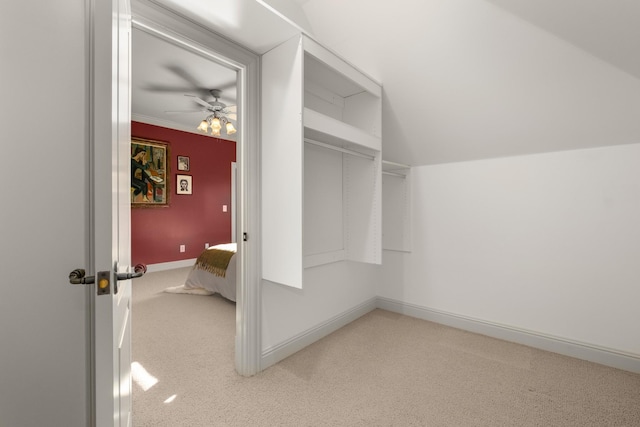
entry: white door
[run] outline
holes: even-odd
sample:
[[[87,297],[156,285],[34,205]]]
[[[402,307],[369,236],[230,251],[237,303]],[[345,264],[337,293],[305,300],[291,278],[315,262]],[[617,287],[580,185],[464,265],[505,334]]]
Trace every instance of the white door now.
[[[87,62],[89,54],[84,37],[87,21],[85,10],[89,3],[84,0],[54,0],[36,5],[32,2],[0,2],[0,111],[2,160],[0,182],[4,183],[0,207],[0,426],[86,426],[89,418],[89,306],[90,287],[69,285],[68,273],[77,268],[88,269],[88,168]]]
[[[131,15],[129,0],[112,0],[95,3],[93,22],[93,121],[93,196],[92,205],[94,264],[97,284],[101,271],[108,272],[109,284],[106,294],[100,295],[96,292],[93,301],[93,365],[95,426],[100,427],[131,426],[131,280],[116,281],[114,271],[125,273],[130,271],[129,266],[131,261],[130,226],[130,60]],[[101,289],[98,283],[95,290]]]

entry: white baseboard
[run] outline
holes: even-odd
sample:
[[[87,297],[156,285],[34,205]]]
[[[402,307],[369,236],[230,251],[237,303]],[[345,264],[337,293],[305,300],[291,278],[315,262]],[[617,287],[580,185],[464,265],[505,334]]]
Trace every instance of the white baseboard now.
[[[441,324],[500,339],[517,343],[544,350],[636,373],[640,373],[640,355],[627,353],[595,345],[518,328],[459,315],[406,303],[388,298],[377,297],[377,308]]]
[[[147,272],[155,272],[169,270],[178,268],[189,267],[193,266],[196,262],[196,258],[188,259],[176,261],[162,263],[152,264],[147,264]]]
[[[373,310],[377,308],[376,303],[377,299],[373,298],[314,327],[295,336],[262,352],[261,370],[265,369],[293,354],[326,336]]]

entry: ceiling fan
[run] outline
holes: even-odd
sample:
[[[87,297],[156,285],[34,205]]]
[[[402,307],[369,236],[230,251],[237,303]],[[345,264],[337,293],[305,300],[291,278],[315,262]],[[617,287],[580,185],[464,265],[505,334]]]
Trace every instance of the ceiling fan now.
[[[189,94],[183,94],[193,99],[196,103],[200,104],[203,108],[196,110],[170,111],[165,112],[169,114],[203,112],[208,113],[208,115],[200,124],[196,129],[206,133],[210,127],[212,136],[220,136],[220,130],[224,129],[229,136],[237,132],[232,122],[237,120],[237,108],[235,105],[229,106],[219,101],[222,91],[219,89],[211,89],[209,91],[215,100],[208,102],[195,95]]]

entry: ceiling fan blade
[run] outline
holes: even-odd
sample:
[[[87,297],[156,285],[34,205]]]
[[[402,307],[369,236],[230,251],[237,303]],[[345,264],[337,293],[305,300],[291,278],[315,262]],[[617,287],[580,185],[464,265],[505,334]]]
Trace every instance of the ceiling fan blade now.
[[[150,84],[143,86],[143,89],[151,92],[174,93],[180,93],[193,92],[195,88],[191,87],[187,87],[169,86],[157,84]],[[200,93],[200,88],[195,89]]]
[[[231,114],[226,114],[226,118],[227,117],[233,121],[237,120],[237,115],[234,113],[229,113]]]
[[[164,111],[164,113],[169,114],[184,114],[197,113],[201,114],[202,112],[206,112],[206,110],[177,110],[173,111]]]
[[[197,90],[198,92],[205,91],[202,93],[208,93],[208,89],[203,88],[199,81],[189,72],[184,68],[178,65],[171,64],[166,66],[166,70],[167,69],[175,74],[190,84],[191,90]]]
[[[194,101],[203,106],[209,108],[214,108],[212,105],[198,97],[194,95],[188,94],[184,94],[184,96],[190,97],[194,99]]]
[[[182,86],[171,86],[160,84],[148,84],[144,86],[143,85],[142,89],[149,92],[164,94],[175,94],[179,93],[183,94],[188,93],[194,93],[198,94],[201,98],[205,98],[209,96],[209,93],[207,89],[202,87]]]

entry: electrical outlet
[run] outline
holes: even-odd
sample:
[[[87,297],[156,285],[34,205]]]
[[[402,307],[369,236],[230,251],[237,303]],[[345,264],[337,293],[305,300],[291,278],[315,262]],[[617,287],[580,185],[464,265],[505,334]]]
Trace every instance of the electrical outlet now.
[[[223,205],[223,210],[222,208],[223,212],[227,212],[228,208],[227,210],[227,205]]]
[[[209,243],[205,243],[204,247],[206,248],[204,249],[208,249],[209,247]]]
[[[184,253],[186,249],[185,245],[180,245],[180,252],[183,253]]]

